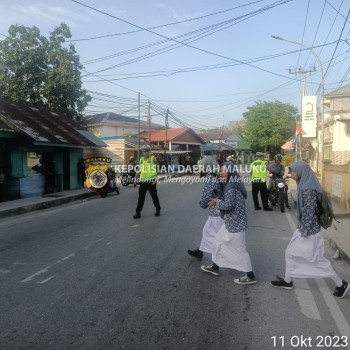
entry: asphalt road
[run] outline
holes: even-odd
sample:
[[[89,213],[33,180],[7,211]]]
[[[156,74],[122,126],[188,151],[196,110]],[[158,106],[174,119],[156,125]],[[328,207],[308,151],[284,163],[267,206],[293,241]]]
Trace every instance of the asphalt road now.
[[[284,276],[284,252],[295,224],[295,214],[293,210],[289,213],[254,211],[250,192],[247,202],[249,225],[247,232],[247,245],[259,284],[248,286],[235,285],[232,280],[243,273],[222,269],[222,275],[217,277],[202,273],[200,266],[211,261],[209,255],[200,262],[187,255],[187,249],[197,248],[200,242],[202,228],[207,218],[207,212],[198,206],[202,184],[163,183],[157,185],[162,208],[162,216],[154,217],[155,210],[148,193],[141,220],[133,220],[138,191],[133,187],[123,188],[119,196],[112,194],[104,199],[98,198],[0,220],[0,349],[85,349],[110,349],[145,350],[152,349],[237,350],[302,349],[306,348],[345,349],[338,337],[345,336],[350,343],[350,295],[339,301],[331,295],[334,288],[331,280],[295,280],[296,288],[291,291],[272,288],[268,282],[277,274]],[[341,262],[333,262],[339,273],[348,274],[348,266]]]

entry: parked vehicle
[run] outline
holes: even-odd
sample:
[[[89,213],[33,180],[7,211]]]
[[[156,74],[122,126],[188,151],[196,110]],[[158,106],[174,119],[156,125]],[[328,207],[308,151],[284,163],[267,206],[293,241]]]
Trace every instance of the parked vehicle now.
[[[109,165],[108,165],[111,161],[111,159],[106,157],[100,157],[96,158],[89,158],[84,161],[87,166],[86,171],[86,185],[89,189],[94,191],[99,194],[102,198],[106,197],[108,193],[113,192],[119,193],[116,183],[116,176],[113,168]]]
[[[273,185],[271,190],[269,194],[269,200],[272,206],[279,205],[281,213],[285,211],[285,207],[289,208],[288,195],[288,186],[285,179],[283,178],[277,178],[273,180]]]
[[[136,179],[136,174],[135,172],[131,172],[127,173],[128,172],[124,172],[120,174],[120,179],[122,186],[129,186],[127,185],[132,184],[135,186],[137,185],[138,181],[137,177]]]

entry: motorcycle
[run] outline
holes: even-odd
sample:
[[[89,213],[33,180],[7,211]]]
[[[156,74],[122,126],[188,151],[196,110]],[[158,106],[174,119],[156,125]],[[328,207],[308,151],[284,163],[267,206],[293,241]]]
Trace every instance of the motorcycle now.
[[[133,184],[136,188],[137,182],[138,184],[138,180],[136,177],[136,172],[122,172],[120,176],[120,181],[123,187],[124,186],[128,186],[129,184]]]
[[[115,172],[109,164],[111,163],[112,159],[107,157],[91,157],[84,160],[87,166],[86,171],[86,186],[91,190],[93,190],[97,193],[104,199],[107,195],[107,194],[111,192],[115,192],[118,194],[120,193],[116,184],[116,179]]]
[[[288,196],[287,191],[288,193],[288,186],[285,179],[281,178],[275,178],[274,180],[273,178],[273,183],[272,188],[269,193],[269,200],[272,206],[279,204],[281,213],[285,211],[285,207],[289,208]]]

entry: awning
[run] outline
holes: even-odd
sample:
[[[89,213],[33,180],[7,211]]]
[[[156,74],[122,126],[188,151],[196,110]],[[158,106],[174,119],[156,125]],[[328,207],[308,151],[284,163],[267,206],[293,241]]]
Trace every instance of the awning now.
[[[201,151],[204,152],[214,151],[218,151],[218,146],[209,144],[203,144],[205,145],[201,145]]]

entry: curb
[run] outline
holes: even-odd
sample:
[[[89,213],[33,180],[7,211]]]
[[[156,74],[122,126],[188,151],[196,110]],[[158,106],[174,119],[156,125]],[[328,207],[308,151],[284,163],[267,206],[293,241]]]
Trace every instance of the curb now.
[[[350,256],[341,249],[333,239],[329,238],[329,243],[332,248],[339,251],[339,253],[340,259],[344,261],[350,265]]]
[[[97,195],[97,193],[90,191],[92,192],[83,193],[71,196],[66,196],[59,198],[49,199],[40,203],[36,203],[23,206],[11,209],[0,211],[0,218],[2,218],[27,213],[32,211],[41,210],[47,209],[52,207],[57,206],[71,202],[88,198],[93,197]]]

